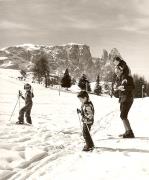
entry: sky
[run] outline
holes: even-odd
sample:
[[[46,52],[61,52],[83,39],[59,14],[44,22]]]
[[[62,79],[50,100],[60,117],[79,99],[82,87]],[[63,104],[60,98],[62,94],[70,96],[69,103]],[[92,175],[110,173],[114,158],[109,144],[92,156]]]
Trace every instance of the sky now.
[[[49,45],[59,45],[73,42],[76,43],[84,43],[90,46],[91,53],[93,57],[101,57],[103,49],[106,49],[109,53],[112,48],[117,48],[121,54],[121,55],[130,67],[133,73],[137,73],[144,76],[149,81],[149,62],[148,58],[149,42],[149,0],[82,0],[0,0],[0,48],[8,46],[27,43]]]

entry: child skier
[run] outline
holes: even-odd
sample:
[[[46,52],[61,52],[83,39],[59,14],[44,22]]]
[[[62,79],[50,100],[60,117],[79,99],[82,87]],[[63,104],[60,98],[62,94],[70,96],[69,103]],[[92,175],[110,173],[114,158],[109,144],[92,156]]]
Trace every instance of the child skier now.
[[[31,85],[27,83],[27,84],[24,85],[24,88],[26,92],[25,94],[25,98],[19,90],[19,96],[23,99],[25,100],[25,106],[22,108],[21,109],[19,112],[19,115],[18,120],[20,120],[15,123],[17,124],[24,124],[24,115],[25,113],[27,123],[32,124],[31,116],[30,115],[32,107],[33,101],[32,103],[32,99],[34,96],[33,92],[31,92]]]
[[[77,113],[80,113],[82,117],[83,127],[83,136],[85,140],[86,144],[83,149],[83,151],[88,151],[93,150],[94,146],[94,144],[90,134],[91,126],[93,125],[94,119],[94,107],[91,101],[90,101],[88,93],[85,91],[80,91],[78,95],[77,96],[82,104],[81,109],[82,110],[78,109],[77,108]]]

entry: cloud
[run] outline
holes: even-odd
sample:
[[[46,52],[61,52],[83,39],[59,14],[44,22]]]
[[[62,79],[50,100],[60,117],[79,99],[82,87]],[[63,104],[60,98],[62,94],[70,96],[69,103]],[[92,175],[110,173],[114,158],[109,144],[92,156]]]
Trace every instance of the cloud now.
[[[0,22],[0,28],[3,29],[7,29],[5,30],[9,29],[7,30],[14,30],[12,29],[19,30],[30,30],[31,28],[27,25],[20,23],[18,23],[10,21],[9,21],[4,20]]]
[[[129,32],[137,32],[139,30],[135,27],[124,25],[125,26],[118,28],[121,30]]]
[[[68,16],[65,16],[64,14],[63,19],[65,21],[65,25],[64,26],[71,28],[73,28],[83,30],[87,30],[96,29],[98,28],[98,24],[95,22],[89,19],[83,19],[76,17],[70,16],[72,17]]]
[[[144,34],[149,34],[149,18],[137,18],[133,19],[133,20],[129,22],[129,21],[120,27],[119,29],[124,31],[131,32],[139,33]]]
[[[149,16],[149,9],[148,11],[149,7],[149,1],[147,0],[133,0],[134,5],[138,13],[139,12],[141,14]]]
[[[133,32],[140,33],[147,33],[148,23],[148,18],[143,17],[141,13],[143,12],[137,8],[139,8],[142,1],[145,2],[145,0],[143,0],[139,2],[139,0],[131,0],[127,1],[117,0],[109,0],[105,1],[99,0],[98,1],[94,0],[91,1],[87,0],[76,1],[72,4],[66,0],[61,3],[60,3],[63,8],[62,9],[62,14],[65,13],[64,21],[63,22],[63,28],[66,24],[66,27],[72,27],[78,29],[86,30],[88,29],[93,30],[97,29],[97,31],[105,31],[116,30],[124,31],[129,33]],[[147,4],[142,5],[142,10],[144,6],[149,4],[149,3],[145,3]],[[59,4],[56,5],[59,6]]]
[[[107,1],[99,0],[91,0],[93,1],[87,0],[62,0],[64,1],[58,0],[25,0],[27,1],[19,0],[14,0],[15,3],[12,5],[6,2],[7,6],[4,7],[7,12],[6,17],[8,19],[9,23],[17,21],[19,22],[23,22],[23,24],[16,24],[16,28],[19,29],[19,26],[24,28],[25,24],[31,24],[27,26],[32,26],[46,30],[54,30],[58,30],[60,27],[64,30],[76,29],[85,30],[93,30],[102,31],[113,29],[119,30],[117,29],[122,26],[121,30],[127,30],[127,32],[132,29],[129,26],[129,25],[134,17],[136,17],[136,13],[134,3],[135,0],[130,0],[129,3],[121,0],[105,0]],[[1,17],[0,18],[1,20],[5,12],[2,8],[4,12],[0,12]],[[14,23],[8,26],[15,27]],[[123,20],[119,16],[124,16]],[[4,25],[5,28],[8,25]],[[124,23],[125,27],[123,27]]]
[[[16,1],[14,0],[0,0],[0,2],[4,2],[11,1]]]

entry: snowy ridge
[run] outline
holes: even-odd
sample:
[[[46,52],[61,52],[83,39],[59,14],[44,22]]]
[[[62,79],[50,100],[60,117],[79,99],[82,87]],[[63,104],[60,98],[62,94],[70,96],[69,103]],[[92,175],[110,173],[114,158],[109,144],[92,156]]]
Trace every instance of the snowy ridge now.
[[[40,49],[40,46],[39,45],[27,44],[22,44],[20,45],[16,45],[16,47],[23,47],[27,49],[28,50],[35,50],[38,49],[36,50]]]
[[[67,67],[69,67],[69,71],[71,72],[73,77],[79,77],[82,72],[82,71],[87,73],[92,71],[92,75],[91,79],[97,74],[96,72],[98,68],[92,61],[92,58],[89,46],[88,46],[84,44],[68,43],[69,44],[61,45],[50,46],[46,45],[41,45],[25,44],[7,47],[0,50],[0,57],[7,57],[7,59],[3,59],[0,64],[0,67],[4,68],[15,69],[24,69],[28,71],[32,70],[33,67],[35,62],[42,56],[40,55],[46,54],[46,56],[49,62],[50,66],[50,71],[51,73],[55,73],[55,71],[59,71],[59,74],[63,74],[61,73],[66,70]],[[8,61],[12,62],[13,63],[8,63]],[[28,63],[32,62],[32,64],[31,65]],[[87,70],[90,69],[90,71]]]
[[[46,89],[40,85],[36,84],[32,84],[35,96],[33,100],[32,118],[33,122],[33,126],[27,126],[15,125],[18,116],[19,106],[17,106],[10,122],[9,120],[11,114],[17,100],[17,94],[19,89],[22,90],[24,82],[16,80],[13,76],[17,76],[17,71],[0,69],[0,81],[1,85],[0,92],[0,149],[0,180],[49,180],[75,180],[77,179],[88,180],[92,179],[97,180],[103,179],[104,180],[110,179],[111,180],[130,180],[133,178],[136,180],[148,180],[149,176],[149,165],[148,167],[149,157],[148,155],[149,151],[149,130],[148,132],[149,124],[148,118],[149,116],[148,108],[149,98],[140,99],[136,99],[130,112],[129,118],[136,137],[135,139],[122,139],[118,138],[118,134],[123,133],[124,129],[121,121],[119,117],[119,105],[117,99],[108,97],[100,97],[93,95],[89,95],[95,107],[95,122],[91,131],[92,136],[96,146],[95,151],[87,153],[81,151],[84,144],[77,114],[75,109],[81,106],[75,94],[63,92],[59,95],[58,90],[54,90]],[[24,105],[23,99],[20,102],[20,108]]]
[[[86,44],[81,43],[83,44],[79,43],[81,44],[77,43],[71,42],[70,43],[64,44],[62,44],[62,46],[66,46],[70,45],[71,46],[75,45],[82,46]],[[87,44],[86,46],[88,46]]]
[[[2,61],[8,58],[6,57],[0,57],[0,61]]]

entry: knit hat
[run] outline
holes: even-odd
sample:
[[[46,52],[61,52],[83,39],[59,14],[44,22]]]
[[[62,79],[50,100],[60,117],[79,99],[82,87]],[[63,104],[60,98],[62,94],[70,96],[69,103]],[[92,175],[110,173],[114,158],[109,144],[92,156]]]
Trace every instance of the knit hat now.
[[[85,91],[80,91],[77,96],[79,98],[85,98],[85,96],[88,100],[89,96],[88,93]]]
[[[28,83],[27,82],[24,86],[24,89],[27,90],[31,90],[31,85]]]
[[[114,62],[115,60],[120,62],[121,61],[123,60],[118,56],[114,57],[113,60]]]

